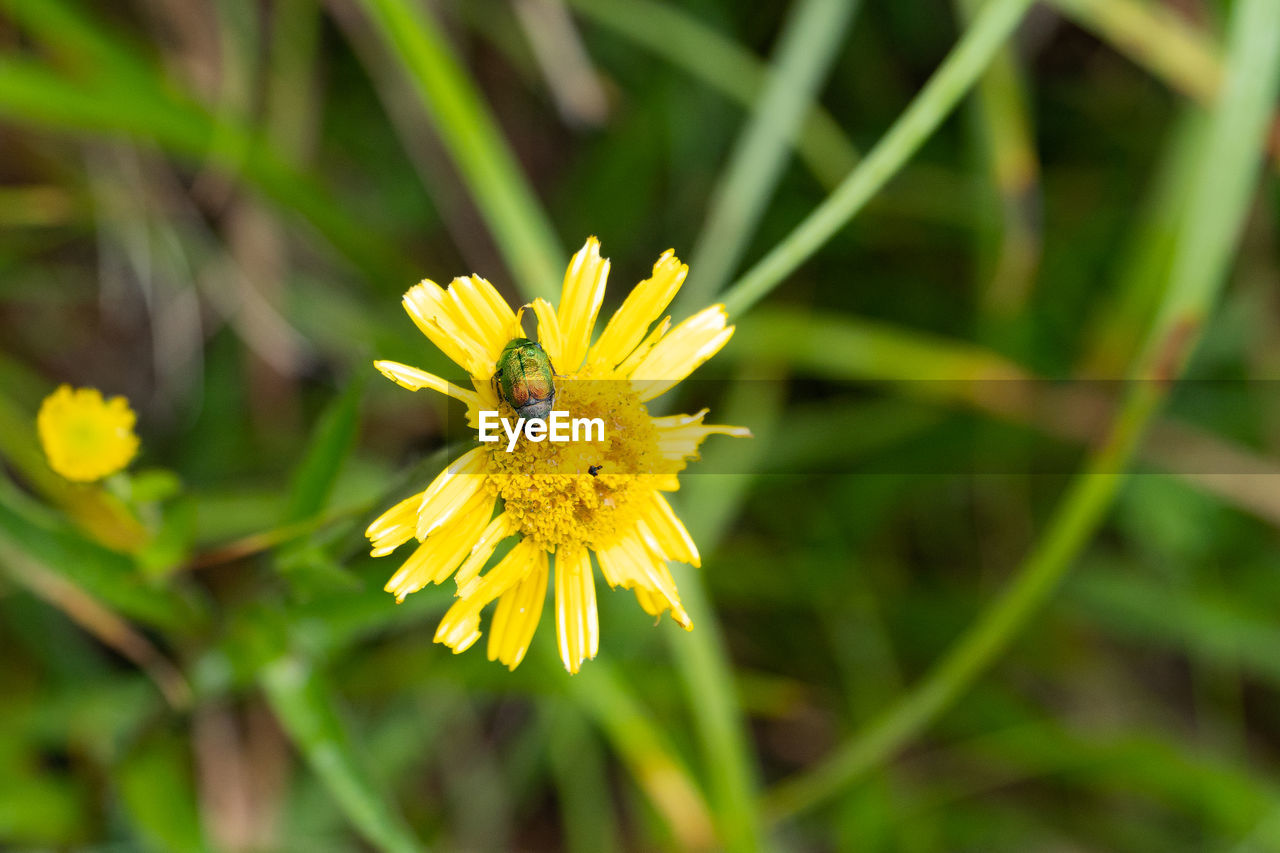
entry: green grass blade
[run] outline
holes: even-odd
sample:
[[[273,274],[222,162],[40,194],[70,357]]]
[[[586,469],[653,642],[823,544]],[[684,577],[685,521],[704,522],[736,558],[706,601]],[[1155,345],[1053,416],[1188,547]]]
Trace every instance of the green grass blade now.
[[[1194,172],[1188,164],[1201,154],[1206,117],[1199,111],[1186,111],[1170,134],[1153,179],[1153,184],[1122,260],[1115,285],[1097,308],[1082,363],[1084,375],[1106,377],[1120,376],[1143,343],[1164,283],[1167,279],[1179,237],[1179,227],[1186,215]]]
[[[780,785],[770,797],[774,816],[790,815],[833,796],[900,749],[954,702],[1001,653],[1059,585],[1060,580],[1101,523],[1124,479],[1125,470],[1146,428],[1184,367],[1199,336],[1204,316],[1222,287],[1262,162],[1266,127],[1280,81],[1280,5],[1271,0],[1240,0],[1232,15],[1225,89],[1213,114],[1206,148],[1197,162],[1189,215],[1183,221],[1177,254],[1146,348],[1132,369],[1137,381],[1126,396],[1107,438],[1073,482],[1041,537],[1011,582],[921,681],[908,694],[812,770]]]
[[[283,728],[359,833],[377,849],[399,853],[425,849],[417,841],[386,795],[371,780],[335,709],[336,697],[320,674],[307,662],[298,657],[285,656],[266,666],[259,674],[259,680],[271,706]]]
[[[979,266],[982,319],[992,333],[1002,334],[1002,327],[1024,312],[1032,291],[1041,251],[1039,184],[1039,166],[1023,81],[1014,49],[1007,45],[998,51],[976,86],[976,124],[988,178],[1002,213],[992,246],[984,248],[989,257]],[[965,21],[972,21],[987,0],[956,0],[955,4]]]
[[[1032,376],[1013,361],[978,345],[924,333],[891,324],[851,317],[822,316],[798,309],[768,307],[739,322],[738,333],[753,343],[749,351],[728,350],[723,357],[732,359],[776,361],[810,374],[840,380],[863,379],[901,383],[934,391],[962,389],[960,383],[999,380],[1028,380]]]
[[[1200,102],[1211,103],[1217,96],[1222,85],[1223,70],[1217,49],[1207,37],[1196,31],[1179,12],[1164,4],[1123,0],[1050,0],[1050,4],[1072,20],[1111,44],[1116,50],[1147,70],[1176,90]]]
[[[579,711],[563,702],[548,710],[550,733],[547,739],[547,756],[555,782],[566,840],[566,853],[607,853],[621,849],[615,807],[609,795],[606,753],[601,747],[599,736],[589,726]]]
[[[680,7],[652,0],[568,0],[577,11],[619,35],[650,50],[746,108],[755,105],[768,80],[767,67],[750,51],[694,18]],[[799,134],[793,138],[799,158],[818,181],[829,189],[835,187],[857,162],[857,151],[833,117],[817,104],[809,107]]]
[[[122,37],[83,15],[70,3],[59,0],[4,0],[3,5],[6,12],[16,23],[38,34],[52,46],[59,60],[89,78],[120,80],[149,88],[154,87],[159,80],[158,72],[149,67],[139,45],[128,43]]]
[[[1057,398],[1043,378],[999,354],[972,344],[856,317],[816,316],[796,309],[768,307],[739,322],[739,331],[754,343],[749,351],[730,348],[720,358],[749,364],[755,358],[786,365],[798,373],[842,382],[861,381],[889,384],[901,397],[926,403],[967,406],[995,418],[1031,428],[1056,439],[1087,444],[1096,437],[1089,423],[1062,417],[1063,411],[1085,411],[1106,405],[1105,397],[1082,385],[1073,400]],[[1139,449],[1142,460],[1194,487],[1272,524],[1280,520],[1280,510],[1266,490],[1243,487],[1250,479],[1187,467],[1187,453],[1201,454],[1225,471],[1273,472],[1277,464],[1239,444],[1209,434],[1176,417],[1163,417],[1153,428],[1151,439]],[[1142,297],[1147,311],[1140,320],[1126,297],[1128,337],[1137,336],[1147,326],[1164,283],[1156,281],[1148,294],[1146,278],[1154,272],[1143,268]],[[1101,351],[1091,347],[1084,358],[1095,374],[1110,378],[1125,370],[1112,362],[1116,351],[1110,346],[1100,362]],[[1145,228],[1149,246],[1137,251],[1144,258],[1177,242],[1164,228]],[[792,447],[770,455],[768,466],[787,471],[786,461],[806,458],[802,448]],[[790,431],[796,439],[824,434],[821,423],[803,417]],[[888,424],[870,431],[860,430],[859,442],[848,442],[841,452],[878,435],[880,440],[899,432]],[[911,417],[902,424],[910,431],[930,422]],[[1121,327],[1108,325],[1113,345],[1119,338]],[[1124,342],[1129,359],[1142,343]],[[1168,261],[1162,261],[1166,281]]]
[[[1012,34],[1033,0],[991,0],[920,92],[915,97],[887,133],[829,197],[726,292],[725,305],[731,316],[740,315],[770,292],[844,226],[907,162],[972,86],[1005,40]]]
[[[1273,806],[1280,791],[1263,775],[1186,743],[1184,732],[1163,735],[1149,731],[1083,736],[1056,722],[1034,720],[958,744],[959,754],[1004,767],[1013,767],[1023,778],[1060,777],[1061,783],[1085,792],[1122,792],[1126,796],[1141,796],[1202,820],[1232,836],[1253,827]]]
[[[695,245],[690,264],[691,275],[681,291],[680,304],[686,308],[710,302],[735,271],[782,173],[795,138],[834,62],[859,2],[855,0],[801,0],[790,10],[778,42],[777,57],[771,66],[766,82],[713,193],[709,213]]]
[[[353,379],[339,396],[334,399],[318,419],[303,457],[293,474],[290,496],[283,524],[296,523],[315,515],[325,508],[344,462],[354,446],[359,425],[361,400],[363,393],[363,380]]]
[[[1064,593],[1071,605],[1088,615],[1090,619],[1126,641],[1168,650],[1188,649],[1199,659],[1222,668],[1241,667],[1251,675],[1272,684],[1280,684],[1280,659],[1272,652],[1280,641],[1280,631],[1270,613],[1258,612],[1224,596],[1198,592],[1180,595],[1172,593],[1166,585],[1125,571],[1123,567],[1101,561],[1070,582]]]
[[[693,276],[681,293],[681,305],[706,303],[735,269],[782,172],[793,139],[837,53],[857,4],[851,0],[802,0],[788,15],[768,81],[714,194],[707,221],[697,242],[692,263]],[[723,637],[717,625],[700,578],[687,571],[679,579],[684,603],[700,628],[693,636],[673,637],[669,645],[683,677],[688,704],[698,728],[723,845],[729,851],[758,850],[765,846],[756,806],[759,783]],[[728,513],[737,502],[736,495],[724,494]],[[727,514],[705,525],[720,528],[727,520]]]
[[[555,299],[567,258],[561,250],[558,238],[480,94],[453,53],[431,15],[406,0],[361,0],[361,5],[392,52],[397,56],[492,232],[525,297]]]
[[[656,811],[663,818],[682,847],[688,849],[702,849],[711,846],[714,839],[713,822],[704,797],[687,770],[676,756],[662,730],[654,724],[624,681],[607,660],[597,659],[568,680],[567,688],[571,697],[602,731]],[[544,647],[546,666],[559,670],[559,665]]]
[[[691,633],[664,625],[669,648],[681,678],[700,741],[721,840],[725,850],[762,850],[768,845],[759,810],[759,776],[727,646],[701,572],[713,570],[714,560],[708,556],[702,570],[674,562],[671,567],[682,601],[696,627]],[[753,438],[710,445],[704,452],[704,464],[715,470],[751,471],[772,440],[773,427],[782,407],[784,382],[740,382],[717,421],[751,425]],[[677,510],[703,554],[713,555],[753,481],[749,474],[730,475],[710,474],[687,476],[678,495]]]
[[[1188,213],[1183,222],[1168,289],[1136,374],[1162,381],[1176,375],[1190,356],[1191,346],[1224,283],[1256,188],[1278,89],[1277,68],[1280,64],[1280,4],[1270,0],[1240,0],[1232,16],[1223,90],[1212,112],[1206,143],[1193,181]]]

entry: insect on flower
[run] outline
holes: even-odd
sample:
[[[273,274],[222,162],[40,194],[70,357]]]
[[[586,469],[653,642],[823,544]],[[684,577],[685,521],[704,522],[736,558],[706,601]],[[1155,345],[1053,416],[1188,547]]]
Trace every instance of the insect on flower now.
[[[521,336],[508,342],[497,360],[496,369],[492,381],[495,392],[501,400],[511,406],[519,416],[526,419],[546,419],[554,406],[556,394],[554,375],[551,363],[544,349],[537,343]]]
[[[408,390],[430,388],[463,402],[473,427],[502,400],[523,413],[558,411],[608,422],[608,441],[514,442],[510,451],[485,442],[461,455],[423,491],[386,510],[366,531],[376,558],[414,540],[418,545],[385,586],[399,600],[429,584],[455,579],[458,596],[440,622],[434,639],[461,653],[479,640],[481,612],[497,601],[489,627],[488,656],[514,669],[524,658],[542,613],[548,585],[553,582],[560,657],[571,673],[597,654],[599,635],[593,562],[609,586],[632,590],[644,611],[655,616],[668,612],[680,626],[693,628],[668,567],[669,560],[700,565],[697,547],[663,494],[679,489],[678,475],[709,435],[748,436],[746,428],[703,423],[707,412],[654,417],[644,405],[672,388],[723,347],[733,333],[722,305],[712,306],[673,326],[665,311],[689,272],[670,250],[657,259],[650,277],[635,287],[596,337],[595,329],[609,268],[593,236],[569,263],[558,308],[539,298],[531,304],[537,319],[537,342],[526,337],[517,314],[489,282],[476,276],[455,279],[447,289],[426,280],[406,292],[403,305],[421,332],[470,375],[470,389],[405,364],[377,360],[375,367]],[[517,540],[492,567],[488,566],[499,546],[512,537]]]

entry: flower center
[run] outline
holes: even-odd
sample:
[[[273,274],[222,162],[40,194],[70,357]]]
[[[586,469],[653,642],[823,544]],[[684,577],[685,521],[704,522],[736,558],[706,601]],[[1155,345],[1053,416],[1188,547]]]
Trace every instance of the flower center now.
[[[659,453],[657,432],[646,409],[625,381],[562,378],[557,381],[556,410],[568,412],[571,418],[599,418],[604,424],[603,440],[585,440],[587,435],[599,439],[598,432],[582,430],[569,442],[530,441],[522,435],[512,453],[506,452],[506,440],[490,448],[486,486],[504,501],[505,509],[523,535],[548,548],[566,544],[581,544],[593,549],[609,546],[636,521],[640,499],[651,493],[659,476],[675,469]],[[514,413],[502,403],[501,415],[515,423]]]

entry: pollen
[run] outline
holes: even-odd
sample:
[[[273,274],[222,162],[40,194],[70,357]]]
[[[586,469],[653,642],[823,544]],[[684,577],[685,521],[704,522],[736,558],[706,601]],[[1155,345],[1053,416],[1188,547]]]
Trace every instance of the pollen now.
[[[674,473],[675,465],[659,453],[659,435],[647,410],[627,381],[562,379],[557,382],[556,411],[567,411],[571,418],[599,418],[604,423],[603,440],[585,440],[585,434],[567,442],[532,442],[522,437],[512,453],[496,446],[488,452],[486,485],[490,493],[501,500],[517,531],[548,551],[564,545],[581,545],[595,550],[615,544],[625,531],[634,527],[647,496],[657,487],[659,475]]]

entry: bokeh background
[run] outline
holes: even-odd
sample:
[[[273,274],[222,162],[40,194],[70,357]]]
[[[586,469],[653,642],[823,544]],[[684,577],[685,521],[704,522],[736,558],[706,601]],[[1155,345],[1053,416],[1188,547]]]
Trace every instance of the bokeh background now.
[[[187,850],[1110,850],[1280,850],[1280,440],[1278,302],[1275,0],[970,0],[735,2],[655,0],[222,0],[3,0],[0,12],[0,844],[8,849]],[[361,533],[373,513],[423,486],[445,461],[442,403],[376,377],[375,356],[444,371],[445,363],[402,313],[398,297],[417,279],[481,273],[515,302],[555,290],[564,262],[593,233],[614,263],[608,310],[669,246],[694,267],[676,319],[728,292],[736,338],[665,406],[752,426],[753,442],[713,438],[676,499],[703,553],[703,568],[676,574],[697,630],[652,624],[627,593],[601,591],[601,654],[574,677],[559,665],[549,616],[517,672],[430,642],[450,590],[426,589],[398,607],[381,588],[398,560],[370,560]],[[142,455],[112,488],[67,486],[44,465],[32,423],[41,399],[63,381],[127,396],[138,413]],[[838,210],[827,237],[799,250],[793,232],[850,174],[866,200]],[[952,92],[922,88],[969,26],[985,34]],[[885,133],[908,109],[936,108],[919,140]],[[754,266],[781,245],[795,263]]]

